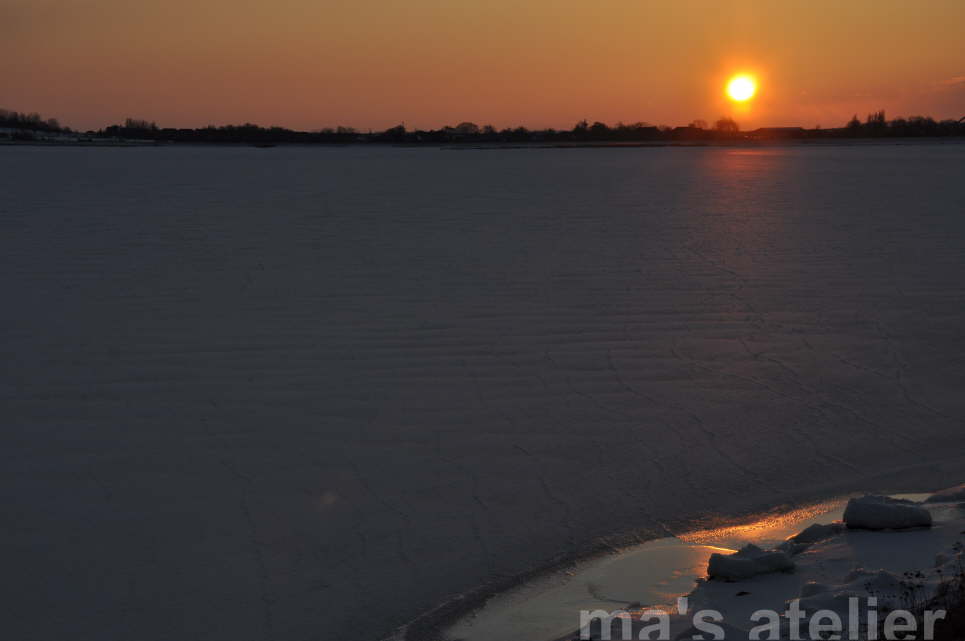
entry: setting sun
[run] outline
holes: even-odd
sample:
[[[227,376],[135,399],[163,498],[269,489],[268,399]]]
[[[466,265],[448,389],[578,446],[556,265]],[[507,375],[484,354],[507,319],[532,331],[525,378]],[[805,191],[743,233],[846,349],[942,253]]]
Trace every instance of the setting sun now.
[[[733,101],[744,102],[750,99],[755,95],[757,88],[756,80],[752,76],[744,74],[740,74],[731,78],[728,82],[726,89],[727,94]]]

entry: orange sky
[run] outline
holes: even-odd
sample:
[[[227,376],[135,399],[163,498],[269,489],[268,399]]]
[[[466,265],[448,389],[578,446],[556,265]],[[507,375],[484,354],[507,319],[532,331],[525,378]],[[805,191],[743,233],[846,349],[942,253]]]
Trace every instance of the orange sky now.
[[[732,114],[744,128],[769,125],[839,126],[852,115],[884,107],[890,116],[924,114],[942,118],[965,116],[965,0],[888,0],[731,2],[616,0],[59,0],[0,0],[0,108],[40,112],[77,128],[100,127],[133,116],[175,126],[252,122],[310,129],[339,125],[381,129],[404,121],[408,127],[436,127],[468,120],[483,124],[570,127],[579,119],[675,125]],[[760,93],[746,110],[737,109],[722,97],[725,78],[735,71],[753,71],[760,77]]]

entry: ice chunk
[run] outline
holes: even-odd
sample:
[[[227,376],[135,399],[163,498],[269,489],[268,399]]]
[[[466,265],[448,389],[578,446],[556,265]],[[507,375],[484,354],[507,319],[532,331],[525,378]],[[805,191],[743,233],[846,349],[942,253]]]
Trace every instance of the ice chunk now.
[[[965,483],[957,486],[945,489],[935,493],[925,500],[929,503],[936,502],[946,502],[965,501]]]
[[[930,527],[932,523],[931,514],[925,509],[914,502],[882,496],[869,495],[849,500],[844,515],[844,522],[848,528],[871,529],[902,529],[918,527]]]
[[[708,565],[708,576],[712,579],[718,579],[736,581],[747,579],[760,574],[782,571],[789,571],[794,569],[794,563],[786,552],[779,550],[764,550],[752,544],[748,544],[732,555],[725,555],[717,553],[711,555]]]
[[[808,548],[811,544],[828,539],[845,530],[845,524],[839,521],[836,521],[828,524],[814,524],[810,526],[796,535],[788,539],[778,546],[779,549],[792,555],[796,555]]]
[[[845,529],[844,523],[837,521],[827,524],[814,524],[789,539],[796,543],[812,543],[824,540],[833,536],[839,533]]]

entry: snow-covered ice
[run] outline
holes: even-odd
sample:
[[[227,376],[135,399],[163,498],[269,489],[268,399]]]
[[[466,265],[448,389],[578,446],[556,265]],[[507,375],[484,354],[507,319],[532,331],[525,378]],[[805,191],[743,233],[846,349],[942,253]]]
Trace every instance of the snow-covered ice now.
[[[794,562],[788,553],[779,549],[764,550],[753,544],[749,543],[733,554],[713,553],[709,560],[707,570],[708,578],[732,581],[748,579],[756,575],[777,572],[788,572],[794,570]]]
[[[934,518],[935,528],[908,530],[849,530],[841,520],[848,499],[836,499],[785,512],[775,512],[749,523],[682,534],[678,537],[650,541],[577,566],[559,574],[534,581],[499,596],[449,629],[449,638],[482,641],[516,636],[537,641],[572,639],[578,626],[579,611],[616,610],[638,613],[653,607],[671,612],[671,639],[683,634],[691,624],[691,616],[676,616],[680,596],[687,598],[691,615],[702,609],[718,610],[726,616],[732,628],[744,631],[729,639],[747,638],[751,614],[763,608],[783,613],[792,599],[806,610],[848,608],[850,595],[866,600],[873,594],[885,607],[904,593],[888,591],[898,583],[917,585],[921,599],[934,592],[943,579],[936,569],[942,566],[946,581],[960,560],[955,545],[965,541],[965,510],[959,505],[927,505]],[[767,548],[784,551],[795,565],[778,572],[764,572],[714,579],[711,559],[733,559],[735,548],[748,549],[752,558]],[[896,496],[906,501],[922,501],[928,494]]]
[[[0,559],[4,630],[9,638],[96,640],[376,639],[444,601],[594,548],[602,536],[615,545],[689,531],[695,522],[854,491],[931,490],[961,482],[965,456],[964,333],[965,145],[927,144],[708,149],[493,150],[244,148],[0,149],[0,327],[2,430],[0,437]],[[679,568],[702,564],[713,550],[679,552]]]
[[[885,496],[873,495],[867,495],[862,497],[854,498],[849,501],[844,513],[844,523],[849,528],[870,529],[874,530],[885,529],[902,529],[931,526],[932,522],[931,512],[914,502]]]
[[[779,577],[764,577],[728,584],[711,581],[701,582],[690,597],[696,607],[713,607],[722,611],[726,620],[737,627],[747,630],[754,625],[749,618],[756,609],[768,609],[783,613],[793,600],[805,612],[812,614],[820,610],[834,610],[846,623],[851,615],[849,599],[856,598],[860,613],[866,612],[871,597],[875,608],[885,613],[897,609],[907,609],[926,602],[938,593],[942,585],[958,574],[962,562],[961,553],[965,538],[965,512],[960,508],[928,507],[934,518],[934,527],[926,529],[876,531],[839,529],[830,537],[814,542],[795,556],[796,567],[793,574]],[[867,625],[867,618],[862,618],[861,625]]]

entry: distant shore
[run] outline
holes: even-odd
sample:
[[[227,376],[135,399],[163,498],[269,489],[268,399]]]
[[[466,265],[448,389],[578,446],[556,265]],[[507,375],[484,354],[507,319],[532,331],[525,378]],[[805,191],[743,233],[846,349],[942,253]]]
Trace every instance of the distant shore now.
[[[510,150],[584,149],[690,148],[768,148],[792,146],[862,146],[963,144],[965,136],[936,137],[907,136],[903,137],[875,138],[794,139],[738,139],[707,141],[648,141],[630,142],[610,141],[588,142],[525,142],[461,143],[457,142],[436,144],[396,142],[345,143],[310,143],[284,142],[268,144],[257,144],[246,142],[192,142],[133,140],[0,140],[0,147],[44,147],[67,148],[90,147],[113,148],[173,147],[242,148],[270,149],[279,147],[332,148],[384,147],[417,148],[465,151]]]
[[[305,131],[276,126],[265,127],[251,123],[191,128],[162,127],[153,121],[133,118],[98,130],[79,131],[63,126],[55,119],[44,120],[37,112],[28,114],[0,110],[0,142],[55,144],[105,144],[112,146],[183,143],[198,144],[244,144],[268,148],[282,144],[333,145],[400,144],[417,146],[464,145],[501,148],[520,146],[576,147],[729,145],[758,143],[823,142],[846,140],[880,140],[965,137],[965,118],[937,120],[927,116],[900,117],[888,120],[883,110],[871,112],[863,122],[856,115],[843,126],[829,128],[792,126],[766,127],[743,131],[733,118],[723,117],[712,124],[697,119],[684,126],[655,125],[645,122],[609,124],[582,120],[569,129],[512,127],[500,129],[467,121],[434,129],[408,129],[403,123],[380,131],[363,132],[349,126]]]

